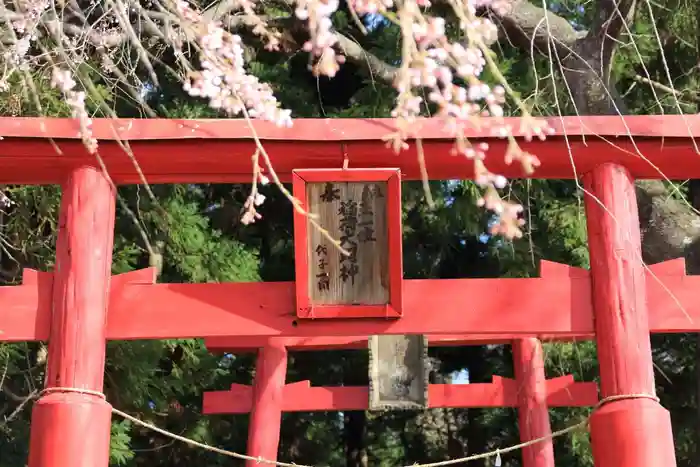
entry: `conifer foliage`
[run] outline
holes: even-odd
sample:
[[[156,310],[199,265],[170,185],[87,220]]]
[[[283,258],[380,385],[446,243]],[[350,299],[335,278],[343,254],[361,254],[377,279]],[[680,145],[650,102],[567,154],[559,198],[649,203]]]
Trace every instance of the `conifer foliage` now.
[[[459,14],[469,12],[488,48],[479,80],[488,86],[481,97],[492,114],[548,116],[570,114],[699,113],[700,10],[696,1],[635,1],[457,2],[465,8],[454,8],[451,1],[401,3],[318,1],[328,7],[318,9],[314,2],[238,2],[234,12],[225,1],[214,4],[127,2],[132,9],[120,10],[122,2],[20,1],[2,3],[0,26],[0,63],[13,73],[0,74],[0,114],[6,116],[71,116],[83,121],[85,143],[90,147],[89,119],[96,116],[184,118],[228,117],[247,106],[212,92],[211,82],[221,78],[215,44],[231,40],[237,81],[246,82],[256,104],[245,109],[251,116],[286,123],[290,117],[411,117],[444,113],[448,97],[429,75],[400,74],[414,61],[466,49]],[[582,195],[574,181],[513,181],[506,191],[497,175],[484,170],[482,180],[429,182],[432,206],[421,183],[403,184],[404,260],[406,278],[525,277],[536,274],[539,258],[585,267],[588,262]],[[292,210],[288,199],[271,184],[258,187],[265,200],[249,224],[251,185],[199,184],[119,188],[113,274],[156,264],[162,282],[293,280]],[[517,443],[516,413],[512,410],[429,410],[425,412],[285,414],[279,459],[307,464],[356,467],[398,465],[443,460]],[[249,355],[211,355],[199,339],[108,343],[105,394],[115,407],[183,436],[244,453],[248,419],[243,416],[202,416],[202,392],[251,381],[254,359]],[[60,191],[57,187],[5,186],[0,201],[0,283],[18,284],[24,267],[46,270],[53,268]],[[657,384],[662,402],[672,413],[679,466],[699,465],[700,459],[698,337],[690,335],[653,337]],[[32,397],[42,388],[47,353],[43,343],[0,344],[0,467],[15,467],[26,463]],[[687,187],[639,184],[646,259],[657,261],[686,254],[690,266],[700,271],[700,231],[697,217],[686,201]],[[115,466],[224,466],[232,460],[185,446],[116,418],[112,425],[111,463]],[[291,354],[288,380],[309,379],[317,385],[366,384],[367,355],[358,351]],[[449,380],[456,371],[468,370],[470,382],[488,382],[493,374],[512,376],[510,349],[504,345],[431,350],[435,380]],[[577,379],[591,381],[598,377],[593,343],[546,344],[547,370],[551,376],[573,373]],[[573,433],[555,441],[558,466],[592,466],[587,433]],[[184,71],[181,54],[188,51],[163,42],[153,25],[173,24],[198,53],[186,57],[193,69]],[[586,409],[553,409],[553,426],[577,423]],[[615,18],[611,5],[627,20],[612,20],[605,32],[616,44],[602,47],[601,18]],[[470,74],[451,66],[449,79],[461,89],[469,89]],[[41,24],[18,23],[31,8],[40,9]],[[94,2],[110,6],[116,12],[105,25]],[[516,226],[525,236],[512,241],[499,235]],[[431,33],[445,36],[441,53],[428,39]],[[412,23],[423,27],[409,32],[400,15],[413,15]],[[134,37],[123,37],[125,22],[138,25]],[[503,466],[520,466],[518,455],[503,458]],[[206,17],[217,14],[220,28],[209,28]],[[70,12],[64,19],[50,15],[62,8]],[[68,41],[55,50],[57,33]],[[510,220],[503,214],[522,205]],[[505,204],[498,208],[490,192]],[[171,23],[162,15],[176,15]]]

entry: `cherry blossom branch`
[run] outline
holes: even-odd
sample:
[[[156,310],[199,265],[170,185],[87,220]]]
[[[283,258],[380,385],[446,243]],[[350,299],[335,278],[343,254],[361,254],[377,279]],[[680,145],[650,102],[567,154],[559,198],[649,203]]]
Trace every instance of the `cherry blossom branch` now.
[[[4,57],[5,72],[0,76],[0,90],[12,73],[39,67],[39,59],[30,53],[38,37],[53,39],[55,52],[42,42],[52,75],[51,84],[59,90],[79,125],[84,144],[91,153],[97,154],[98,142],[91,136],[91,122],[85,107],[87,96],[98,92],[93,84],[85,82],[80,90],[74,72],[95,55],[137,101],[144,85],[136,69],[146,70],[152,85],[159,85],[153,64],[159,58],[144,44],[159,42],[174,52],[179,70],[174,70],[189,95],[206,100],[209,106],[229,116],[243,116],[253,128],[250,118],[266,120],[281,126],[292,126],[291,112],[279,105],[271,87],[246,70],[243,37],[226,28],[245,26],[271,50],[279,50],[282,33],[260,13],[265,7],[256,0],[222,0],[204,11],[186,0],[151,0],[148,9],[135,0],[107,0],[84,11],[78,0],[66,0],[57,11],[57,4],[48,0],[17,0],[12,11],[3,6],[6,18],[0,27],[13,41]],[[483,11],[495,13],[506,25],[516,8],[526,8],[522,0],[439,0],[450,6],[463,36],[459,42],[446,37],[446,18],[425,12],[431,0],[350,0],[349,9],[356,15],[379,12],[397,24],[401,33],[401,65],[391,67],[333,29],[332,17],[339,8],[339,0],[283,0],[290,3],[297,21],[305,23],[309,38],[301,47],[311,55],[314,75],[334,77],[348,56],[355,62],[363,61],[374,74],[393,85],[398,94],[393,114],[396,119],[396,131],[386,137],[386,143],[397,152],[407,149],[409,140],[415,140],[423,107],[423,91],[438,109],[436,117],[444,122],[446,134],[455,139],[453,152],[474,162],[476,181],[484,193],[478,203],[493,211],[499,219],[492,233],[512,238],[520,236],[522,207],[503,200],[497,192],[506,186],[506,178],[488,171],[486,158],[489,147],[484,143],[474,143],[464,136],[468,127],[488,127],[493,135],[509,141],[505,161],[518,161],[528,174],[539,164],[535,157],[520,150],[515,136],[544,138],[548,131],[545,122],[533,118],[502,76],[490,50],[499,33],[496,23]],[[248,224],[261,217],[256,208],[265,200],[257,187],[265,181],[259,158],[279,189],[290,199],[294,208],[316,222],[277,179],[260,140],[253,158],[253,184],[241,221]],[[503,124],[503,107],[507,99],[512,99],[523,117],[521,128],[515,129]],[[479,78],[487,67],[499,83],[492,87]],[[428,180],[420,142],[416,141],[424,183]],[[136,58],[119,62],[114,54],[122,50]]]

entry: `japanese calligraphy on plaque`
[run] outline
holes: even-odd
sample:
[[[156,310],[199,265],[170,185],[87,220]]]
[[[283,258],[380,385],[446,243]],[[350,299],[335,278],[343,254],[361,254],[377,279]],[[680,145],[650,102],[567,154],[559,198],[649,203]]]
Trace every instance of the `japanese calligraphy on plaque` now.
[[[369,337],[370,364],[369,369],[370,389],[369,410],[398,409],[424,409],[428,407],[428,379],[429,373],[427,365],[427,341],[424,335],[383,335]]]
[[[312,305],[383,305],[389,303],[389,260],[386,192],[387,182],[347,182],[337,183],[307,183],[306,188],[307,201],[310,211],[318,215],[318,222],[327,230],[331,237],[340,241],[340,245],[348,254],[343,253],[317,229],[309,226],[308,237],[309,271],[310,275],[309,288],[310,301]]]

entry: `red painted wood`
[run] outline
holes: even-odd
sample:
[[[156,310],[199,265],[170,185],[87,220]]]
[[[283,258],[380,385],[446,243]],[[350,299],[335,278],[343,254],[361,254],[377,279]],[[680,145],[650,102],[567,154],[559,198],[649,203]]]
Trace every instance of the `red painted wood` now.
[[[304,253],[295,255],[296,312],[299,318],[320,319],[329,318],[333,319],[344,318],[398,318],[402,316],[402,286],[403,276],[401,198],[401,184],[399,169],[375,168],[376,169],[295,170],[292,175],[293,194],[305,209],[309,209],[306,191],[306,183],[335,182],[367,182],[382,181],[387,182],[387,213],[390,296],[388,305],[353,305],[343,306],[331,305],[311,306],[309,295],[309,268],[307,252],[308,246],[308,223],[305,215],[295,209],[294,216],[294,240],[295,252]]]
[[[647,394],[653,397],[655,389],[646,301],[644,268],[641,259],[641,244],[634,182],[628,171],[622,167],[610,164],[603,164],[584,176],[584,186],[587,190],[585,200],[592,280],[592,285],[602,397]],[[654,401],[641,399],[612,401],[592,415],[591,435],[596,467],[634,466],[639,467],[667,467],[676,465],[669,414]]]
[[[123,293],[123,288],[132,285],[144,285],[155,284],[157,276],[157,271],[155,267],[145,268],[124,273],[113,275],[110,282],[110,294],[118,294]]]
[[[54,393],[41,398],[32,408],[29,462],[29,467],[106,467],[109,463],[110,431],[111,425],[111,406],[101,399],[81,394],[67,393]]]
[[[341,337],[297,337],[281,338],[289,351],[321,351],[345,349],[368,349],[368,336],[343,336]],[[205,339],[205,344],[208,350],[213,353],[240,353],[255,352],[266,343],[267,337],[211,337]],[[480,345],[494,343],[492,338],[477,335],[471,336],[442,334],[427,336],[430,347],[454,347],[472,345]],[[504,338],[502,343],[509,343],[512,341]]]
[[[492,292],[507,282],[442,281],[435,287],[427,281],[406,281],[407,316],[398,323],[339,323],[342,329],[293,321],[294,304],[290,284],[229,285],[218,288],[149,285],[146,281],[127,281],[107,294],[109,263],[94,259],[102,250],[90,242],[110,242],[114,200],[105,180],[92,168],[96,160],[83,149],[74,120],[0,119],[3,139],[0,143],[0,183],[58,183],[71,176],[62,225],[71,227],[69,239],[59,246],[51,316],[48,311],[47,275],[29,275],[23,286],[0,290],[0,299],[11,302],[0,318],[0,339],[47,338],[52,330],[47,384],[102,385],[105,337],[232,336],[231,329],[247,329],[252,336],[304,337],[318,333],[333,336],[418,332],[472,334],[497,336],[531,334],[592,335],[593,325],[590,299],[579,289],[591,285],[588,277],[551,278],[513,284],[513,297],[528,285],[539,289],[540,301],[525,293],[525,307],[511,299],[488,298],[467,304],[460,323],[454,303],[465,306],[459,292],[473,299],[473,292]],[[634,390],[653,391],[648,331],[697,331],[698,304],[690,299],[700,282],[679,273],[677,265],[665,264],[646,280],[639,261],[639,234],[631,178],[684,178],[700,172],[700,162],[688,137],[699,135],[700,117],[669,117],[593,117],[553,120],[559,134],[544,143],[526,143],[523,148],[538,155],[544,166],[534,174],[540,178],[570,178],[585,172],[587,188],[601,198],[609,213],[587,198],[597,332],[604,394],[627,394]],[[95,132],[100,139],[130,139],[141,169],[151,183],[247,181],[250,177],[248,156],[221,158],[216,155],[253,153],[250,131],[240,121],[96,121]],[[407,179],[419,179],[420,171],[414,148],[397,157],[379,140],[391,131],[391,121],[328,121],[320,134],[317,119],[284,131],[256,123],[279,175],[287,182],[296,167],[339,168],[345,158],[355,167],[398,166]],[[90,396],[52,393],[35,404],[30,466],[103,465],[108,442],[109,406]],[[659,404],[644,398],[611,403],[596,412],[591,423],[596,465],[674,466],[669,415]],[[451,142],[436,130],[436,120],[426,120],[422,131],[428,171],[432,179],[469,178],[474,174],[471,162],[450,156]],[[136,169],[113,140],[102,143],[101,153],[116,183],[140,182]],[[232,292],[271,292],[281,302],[269,307],[265,299],[241,298],[245,308],[237,316],[222,300]],[[448,311],[445,318],[417,314],[427,293]],[[506,166],[501,157],[491,157],[490,169],[510,177],[522,176],[519,166]],[[77,232],[71,228],[104,219],[104,211],[109,211],[107,236],[94,225]],[[504,153],[505,143],[474,133],[472,140],[489,140],[495,155]],[[178,313],[165,316],[154,307],[165,308],[179,296]],[[115,312],[105,333],[104,318],[107,299]],[[617,137],[611,144],[597,137],[580,138],[586,133]],[[95,199],[105,200],[109,191],[109,209],[95,209]],[[556,314],[548,301],[566,303],[564,313]],[[143,306],[145,318],[133,317],[134,305]],[[55,137],[60,151],[54,151],[47,138]],[[513,314],[526,308],[526,320]],[[629,135],[646,136],[633,144]],[[656,311],[646,318],[646,305]],[[679,302],[691,319],[679,312]]]
[[[321,336],[351,336],[381,334],[464,334],[531,335],[563,333],[581,335],[592,334],[593,328],[590,300],[589,281],[585,278],[502,279],[406,280],[403,288],[404,316],[397,320],[297,320],[294,314],[294,283],[171,284],[137,285],[125,287],[123,294],[112,299],[108,321],[109,339],[234,336],[302,337]],[[441,313],[429,313],[438,309]]]
[[[463,385],[451,384],[429,384],[429,394],[430,408],[456,407],[461,408],[486,407],[518,407],[518,386],[513,379],[494,376],[492,383],[479,383]],[[312,387],[308,380],[288,384],[284,387],[283,412],[319,411],[367,410],[369,397],[368,388],[356,386],[324,387]],[[595,383],[581,383],[568,379],[556,380],[554,385],[547,384],[547,403],[552,407],[591,406],[597,404],[597,388]],[[253,402],[251,386],[234,384],[229,391],[210,391],[204,393],[203,406],[203,414],[217,414],[246,413],[250,412]],[[564,391],[570,391],[566,397],[561,397]]]
[[[590,420],[591,443],[595,466],[607,467],[611,466],[624,467],[676,467],[674,442],[671,433],[670,413],[657,402],[647,399],[635,399],[633,400],[623,400],[608,404],[597,410]]]
[[[270,335],[306,340],[319,338],[322,346],[336,347],[335,339],[360,339],[368,335],[394,331],[397,327],[374,321],[319,328],[318,323],[294,322],[294,283],[159,284],[150,286],[146,279],[120,287],[111,286],[107,339],[162,339],[184,337],[217,337],[237,340],[236,349],[258,347]],[[439,301],[445,312],[430,316],[427,334],[459,335],[485,343],[506,343],[519,336],[537,336],[544,340],[592,339],[593,335],[592,304],[588,271],[542,261],[543,279],[477,279],[404,281],[404,300],[406,312],[400,328],[422,333],[419,318],[424,312],[425,301]],[[700,305],[694,292],[700,288],[700,276],[685,276],[683,261],[674,260],[649,267],[646,287],[649,306],[649,326],[652,333],[700,332]],[[0,287],[0,341],[48,340],[51,273],[39,273],[38,285]],[[511,311],[518,301],[515,297],[523,297],[529,313]],[[513,296],[511,301],[493,298],[494,294],[503,295],[504,288]],[[561,277],[550,276],[546,271],[560,271]],[[462,312],[461,306],[471,311],[466,317]],[[158,303],[167,304],[166,312]],[[344,340],[337,344],[344,348]]]
[[[570,407],[574,406],[587,407],[596,405],[599,401],[597,384],[593,382],[574,382],[573,375],[565,375],[546,380],[547,392],[547,405],[554,407]]]
[[[546,143],[524,143],[523,149],[537,155],[543,164],[531,175],[543,179],[572,179],[578,174],[592,169],[598,161],[625,164],[638,178],[659,179],[662,173],[670,179],[686,179],[689,174],[700,173],[700,162],[691,143],[686,140],[641,140],[633,144],[627,140],[615,141],[615,147],[604,141],[590,138],[584,143],[574,138],[569,140],[569,145],[561,138],[549,138]],[[256,149],[252,142],[233,140],[173,141],[133,141],[130,145],[147,180],[151,183],[249,183],[252,177],[249,157]],[[291,172],[298,167],[340,168],[344,159],[338,154],[345,148],[352,166],[378,167],[399,164],[403,180],[420,180],[421,174],[414,145],[398,156],[380,142],[360,141],[344,144],[328,141],[303,144],[303,149],[294,147],[301,144],[270,140],[265,147],[282,182],[291,182]],[[0,142],[0,151],[7,156],[0,159],[0,183],[53,184],[75,165],[92,163],[93,157],[84,153],[82,143],[75,141],[59,141],[58,146],[66,156],[45,157],[56,149],[44,141],[21,142],[7,138]],[[453,143],[445,141],[423,142],[427,170],[430,178],[436,180],[474,178],[473,162],[450,155]],[[115,183],[122,184],[142,183],[141,177],[116,142],[103,142],[100,151]],[[489,169],[510,178],[526,178],[518,164],[506,165],[501,157],[506,151],[506,143],[494,140],[490,145],[493,156],[489,161]],[[571,147],[574,163],[564,157]],[[638,148],[644,155],[644,160],[635,152]],[[219,157],[222,153],[242,156]]]
[[[649,325],[652,333],[696,332],[700,327],[700,317],[698,308],[697,291],[700,287],[700,276],[690,276],[686,275],[685,259],[679,258],[652,265],[647,268],[645,282],[647,302],[647,312],[649,316]]]
[[[294,275],[296,315],[298,317],[307,317],[311,309],[310,302],[309,265],[307,252],[308,248],[308,224],[304,215],[295,210],[293,216],[293,220],[295,275]],[[306,188],[306,181],[301,174],[294,172],[292,181],[293,195],[297,199],[304,210],[308,209],[308,204]]]
[[[56,271],[53,276],[53,299],[46,382],[46,388],[74,388],[101,392],[103,388],[106,336],[106,322],[112,254],[115,198],[112,186],[99,170],[83,167],[74,171],[63,187],[56,254]],[[107,467],[109,460],[109,448],[111,405],[95,395],[71,393],[50,393],[34,404],[31,432],[29,467],[73,467],[78,466]]]
[[[368,320],[338,323],[297,321],[294,317],[294,285],[290,283],[181,284],[159,284],[151,286],[128,286],[122,296],[112,298],[108,327],[108,339],[137,339],[191,337],[240,337],[272,336],[285,337],[346,336],[419,333],[434,334],[491,335],[496,340],[521,336],[553,336],[590,337],[594,332],[589,278],[564,278],[560,279],[492,279],[404,280],[404,316],[395,322]],[[700,305],[693,292],[700,287],[700,276],[660,278],[668,289],[649,287],[648,294],[653,332],[700,332]],[[673,296],[677,297],[690,319],[686,317]],[[424,313],[430,309],[440,309],[442,313]],[[234,303],[230,297],[238,297]]]
[[[2,312],[0,316],[0,341],[14,342],[27,341],[48,341],[51,318],[51,305],[53,285],[53,273],[36,271],[31,269],[24,269],[22,285],[18,286],[6,286],[0,287],[0,301]],[[155,282],[155,268],[147,268],[113,276],[110,285],[110,295],[121,295],[124,291],[124,286],[135,284],[151,284]]]
[[[388,178],[387,187],[387,216],[388,238],[389,262],[389,275],[390,291],[389,296],[390,300],[389,305],[390,316],[403,316],[403,279],[404,275],[403,268],[403,249],[402,245],[403,239],[401,177],[399,170]]]
[[[324,351],[346,349],[355,350],[368,348],[368,336],[357,336],[321,337],[295,337],[277,338],[283,341],[289,351]],[[264,346],[268,338],[260,337],[242,336],[238,337],[211,337],[205,338],[205,345],[211,353],[231,353],[238,354],[256,352],[258,348]],[[437,334],[426,336],[431,347],[457,347],[473,345],[502,344],[510,344],[513,340],[512,336],[485,335],[462,335]],[[587,340],[590,336],[582,337],[563,334],[554,336],[539,335],[540,340],[548,342],[558,341]]]
[[[547,404],[548,390],[544,367],[543,349],[538,339],[534,338],[516,339],[512,344],[515,378],[518,388],[518,414],[520,437],[521,443],[552,435]],[[555,467],[553,444],[552,438],[544,441],[522,448],[523,467]]]
[[[298,169],[293,171],[293,176],[296,175],[306,183],[318,183],[331,182],[335,183],[350,182],[388,182],[391,178],[400,175],[400,169],[396,168],[339,168],[337,169]]]
[[[11,342],[42,340],[48,340],[51,316],[51,299],[53,283],[53,274],[26,269],[23,272],[23,280],[22,285],[14,286],[0,286],[0,341]]]
[[[140,140],[144,141],[221,139],[230,140],[252,140],[253,134],[247,121],[242,119],[108,119],[94,118],[93,123],[93,135],[100,140]],[[554,131],[553,136],[612,136],[617,137],[632,136],[656,138],[686,138],[700,135],[700,118],[696,115],[630,115],[623,118],[619,116],[588,116],[554,117],[545,119]],[[372,140],[381,140],[389,133],[396,131],[395,119],[387,118],[301,118],[295,119],[293,128],[282,128],[270,123],[257,120],[253,122],[257,134],[262,140],[273,141],[285,140],[305,142],[322,141],[346,142]],[[1,136],[8,138],[79,140],[79,128],[74,118],[0,117]],[[439,118],[425,118],[417,120],[416,135],[424,140],[444,139],[450,136],[443,130],[444,124]],[[464,131],[464,136],[473,139],[491,136],[488,125],[467,127]],[[508,117],[501,120],[517,129],[520,122],[519,118]]]
[[[248,455],[269,460],[277,459],[287,366],[287,351],[283,344],[271,338],[267,344],[259,350],[256,366],[253,389],[250,393],[252,401],[252,409],[249,426],[248,449]],[[259,462],[247,460],[246,467],[256,467]]]
[[[369,318],[392,319],[401,317],[398,311],[388,304],[386,305],[319,305],[311,307],[307,307],[297,306],[298,317],[302,319],[365,319]]]
[[[524,149],[538,156],[542,164],[533,175],[538,178],[573,178],[605,162],[624,164],[635,177],[683,179],[700,172],[700,160],[688,138],[700,135],[700,116],[663,116],[583,117],[554,118],[549,121],[556,131],[546,142],[522,143]],[[117,121],[94,119],[94,134],[103,141],[100,152],[115,183],[142,183],[131,161],[113,139],[128,139],[141,168],[150,183],[249,182],[251,178],[250,156],[256,151],[247,122],[238,120],[168,120],[146,119]],[[398,156],[386,146],[382,138],[394,130],[393,120],[351,119],[301,119],[290,129],[279,129],[261,122],[255,122],[256,130],[263,140],[276,171],[284,181],[290,181],[292,170],[300,168],[341,168],[346,156],[351,167],[376,167],[399,166],[406,181],[420,179],[420,166],[414,145]],[[0,123],[0,155],[0,183],[58,183],[74,166],[95,164],[94,156],[88,154],[77,137],[78,131],[74,121],[67,119],[31,119],[1,118]],[[473,178],[473,161],[450,155],[452,144],[436,118],[422,121],[417,135],[422,138],[428,174],[433,179]],[[503,159],[507,143],[489,137],[488,131],[472,129],[468,135],[474,143],[484,139],[491,145],[490,170],[508,177],[520,178],[525,176],[518,164],[506,165]],[[47,139],[55,138],[60,155]],[[519,127],[517,120],[512,120],[513,128]],[[633,144],[629,135],[638,137]]]

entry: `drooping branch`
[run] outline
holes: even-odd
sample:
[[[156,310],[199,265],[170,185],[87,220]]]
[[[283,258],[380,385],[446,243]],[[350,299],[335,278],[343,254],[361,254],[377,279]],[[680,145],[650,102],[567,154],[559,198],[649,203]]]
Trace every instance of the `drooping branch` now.
[[[633,17],[636,0],[601,0],[590,31],[577,31],[568,20],[526,0],[517,0],[506,14],[498,16],[488,11],[480,12],[494,20],[507,40],[528,54],[533,44],[536,51],[546,52],[548,42],[556,51],[556,57],[564,61],[567,79],[580,113],[587,114],[615,114],[620,110],[624,115],[625,109],[610,80],[609,71],[616,42]],[[700,254],[693,253],[700,250],[700,217],[685,203],[671,196],[667,188],[661,182],[641,182],[636,186],[644,236],[643,241],[643,254],[646,261],[651,263],[686,255],[689,261],[689,267],[700,270]],[[360,43],[342,34],[337,34],[339,47],[348,60],[367,70],[373,78],[393,84],[398,68],[387,63],[364,49]]]
[[[506,37],[511,43],[528,53],[533,45],[536,51],[544,52],[550,39],[556,49],[554,59],[560,59],[564,61],[565,78],[573,95],[578,114],[593,115],[626,113],[626,108],[610,79],[610,66],[617,41],[633,18],[637,0],[602,0],[598,2],[595,18],[589,32],[576,31],[567,20],[525,0],[516,2],[508,14],[495,19]],[[670,191],[661,181],[639,181],[636,186],[643,236],[643,258],[649,264],[661,261],[686,256],[690,271],[700,271],[700,215],[687,203],[671,195]]]
[[[395,78],[398,68],[385,62],[366,50],[357,42],[341,34],[337,33],[338,43],[340,49],[350,61],[368,70],[372,78],[378,79],[387,83],[391,84]]]
[[[575,42],[586,35],[586,31],[578,31],[564,18],[546,10],[526,0],[518,0],[505,15],[498,16],[486,10],[481,11],[481,15],[488,15],[500,28],[502,34],[509,41],[528,51],[533,40],[537,51],[546,50],[548,40],[555,46],[568,45],[572,46]],[[371,78],[392,84],[398,71],[397,67],[384,61],[364,48],[359,42],[337,31],[335,31],[339,49],[348,60],[368,72]],[[230,29],[235,29],[245,25],[250,26],[244,16],[237,16],[224,20]],[[271,26],[284,30],[290,27],[292,22],[298,22],[294,16],[269,22]],[[301,39],[296,39],[297,46],[301,46]],[[289,39],[289,34],[283,34]]]
[[[203,18],[207,21],[220,21],[224,16],[228,15],[233,11],[238,8],[240,4],[240,0],[220,0],[220,1],[212,5],[205,9],[202,13]]]
[[[557,38],[553,43],[572,44],[585,34],[575,30],[565,18],[556,15],[526,0],[519,0],[514,3],[509,11],[503,16],[498,16],[482,9],[481,15],[487,15],[499,25],[502,33],[509,41],[526,49],[530,49],[530,42],[534,39],[536,50],[542,50],[552,37]],[[99,31],[89,24],[86,18],[79,14],[81,25],[69,20],[74,15],[50,19],[45,22],[48,29],[55,35],[64,34],[69,37],[80,37],[96,48],[112,49],[123,45],[129,38],[124,30]],[[336,31],[339,49],[349,61],[366,70],[372,78],[391,84],[394,80],[398,68],[384,61],[365,49],[360,43],[345,35]],[[203,11],[202,16],[211,21],[221,21],[227,29],[233,32],[255,28],[259,21],[268,19],[263,15],[253,18],[240,12],[231,14],[238,2],[233,0],[222,0]],[[157,38],[183,36],[187,39],[187,31],[181,31],[167,14],[158,11],[142,10],[140,19],[130,26],[142,36]],[[288,53],[294,53],[300,49],[304,38],[294,37],[302,25],[295,16],[270,19],[267,26],[280,32],[284,38],[282,50]]]
[[[563,45],[572,46],[578,40],[586,36],[587,31],[577,31],[568,20],[526,0],[517,0],[506,14],[500,16],[483,9],[480,14],[487,15],[499,26],[502,34],[507,40],[525,50],[529,50],[532,42],[538,52],[546,50],[548,40],[555,47]],[[383,61],[363,48],[359,43],[341,34],[337,34],[340,48],[352,62],[368,70],[376,78],[391,83],[397,71],[396,67]]]
[[[527,0],[516,0],[505,14],[497,15],[491,11],[484,9],[480,11],[480,15],[486,15],[499,26],[501,36],[511,43],[528,52],[533,44],[536,51],[543,53],[547,50],[547,45],[549,41],[552,47],[571,47],[579,40],[587,36],[587,31],[577,31],[567,19],[551,12]],[[367,51],[357,42],[337,32],[339,47],[353,63],[369,71],[373,77],[389,83],[393,81],[398,68],[387,63]],[[560,55],[566,55],[566,50],[560,50]]]
[[[577,31],[566,18],[557,15],[527,0],[516,0],[505,15],[498,15],[488,10],[482,10],[479,14],[486,15],[499,26],[502,35],[507,41],[529,52],[532,43],[537,51],[546,51],[548,41],[555,47],[560,47],[564,45],[571,47],[577,41],[586,36],[587,31]],[[385,62],[364,49],[359,43],[341,34],[337,34],[340,48],[350,61],[363,68],[369,70],[373,77],[389,83],[393,81],[398,68]]]
[[[616,113],[614,83],[609,83],[609,68],[616,39],[622,35],[625,24],[632,18],[636,0],[599,0],[590,33],[577,31],[566,18],[554,14],[539,4],[539,0],[514,0],[509,10],[499,15],[485,9],[477,13],[496,22],[504,38],[528,54],[533,45],[535,50],[546,53],[549,44],[554,47],[558,58],[563,61],[567,83],[571,89],[580,113],[589,114]],[[52,17],[50,11],[43,13],[43,31],[53,38],[67,37],[76,39],[81,46],[86,45],[100,53],[100,49],[112,49],[134,41],[135,34],[145,44],[150,44],[149,40],[160,41],[189,53],[195,53],[196,48],[181,47],[185,43],[196,39],[193,29],[184,26],[175,12],[160,10],[147,10],[139,2],[128,18],[131,37],[121,28],[104,28],[101,20],[95,21],[96,15],[83,16],[76,0],[67,0],[69,14]],[[254,35],[262,20],[269,29],[280,31],[283,53],[290,54],[298,52],[308,37],[304,22],[294,15],[272,18],[233,10],[241,1],[221,0],[202,12],[202,22],[219,21],[231,32],[240,33],[244,40]],[[359,42],[336,31],[337,48],[348,60],[368,71],[372,78],[393,84],[397,74],[397,67],[368,52]],[[682,250],[688,236],[683,233],[685,222],[677,228],[666,222],[663,232],[651,232],[663,217],[675,216],[679,211],[653,201],[646,204],[656,210],[651,217],[654,221],[644,243],[662,245],[670,255]],[[0,23],[14,20],[13,12],[7,11]],[[295,3],[290,0],[279,0],[292,8]],[[124,0],[110,0],[110,4],[122,4]],[[694,213],[688,213],[685,219],[695,219]],[[446,4],[446,0],[437,0],[433,3]],[[9,43],[17,40],[10,36]],[[81,55],[91,52],[80,50]],[[657,246],[652,251],[662,251]]]
[[[571,46],[578,40],[586,36],[587,31],[577,31],[567,19],[557,15],[527,0],[517,0],[512,5],[510,9],[506,14],[501,16],[488,13],[493,21],[500,26],[501,31],[507,40],[525,51],[529,51],[532,44],[538,52],[546,50],[548,41],[554,48],[559,44],[565,44]]]
[[[590,32],[586,39],[587,41],[594,42],[599,45],[601,57],[601,62],[606,65],[603,71],[604,75],[608,75],[612,56],[617,45],[617,41],[626,25],[631,24],[635,15],[636,0],[598,0],[597,7]]]

